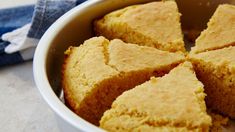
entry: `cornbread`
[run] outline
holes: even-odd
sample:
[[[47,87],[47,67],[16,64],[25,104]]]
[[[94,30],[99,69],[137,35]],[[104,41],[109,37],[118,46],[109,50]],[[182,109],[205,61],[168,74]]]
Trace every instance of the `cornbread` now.
[[[235,47],[228,47],[226,48],[220,49],[201,53],[197,54],[191,54],[189,57],[195,68],[197,75],[199,79],[205,86],[205,92],[207,93],[206,102],[208,106],[209,107],[231,117],[231,118],[235,118]]]
[[[207,113],[211,116],[212,120],[212,125],[210,129],[211,132],[223,132],[223,128],[222,127],[230,125],[228,123],[229,120],[228,117],[225,117],[214,112],[210,111]]]
[[[97,35],[102,35],[109,39],[113,39],[117,38],[121,39],[125,42],[133,43],[153,47],[162,50],[175,52],[176,51],[185,51],[183,37],[181,29],[180,19],[180,15],[181,15],[178,11],[177,4],[173,1],[163,1],[159,2],[154,2],[145,4],[137,5],[130,6],[125,8],[114,11],[106,15],[102,18],[94,22],[94,29]]]
[[[112,132],[119,131],[144,131],[148,132],[153,131],[162,131],[167,132],[172,131],[179,131],[186,132],[190,131],[195,132],[204,132],[208,131],[212,121],[210,116],[206,112],[206,108],[204,98],[206,94],[204,93],[203,84],[197,79],[190,62],[186,62],[170,71],[170,73],[163,76],[164,77],[158,78],[152,77],[151,80],[139,85],[134,88],[130,90],[125,92],[116,99],[113,103],[111,109],[106,111],[103,116],[100,122],[100,127]]]
[[[211,50],[218,49],[225,47],[232,46],[230,45],[235,45],[235,7],[234,5],[222,4],[224,5],[219,5],[214,14],[211,18],[207,25],[208,25],[207,29],[202,32],[200,36],[196,39],[195,47],[192,48],[192,52],[195,53],[197,53]]]
[[[132,88],[150,79],[151,76],[162,76],[180,63],[184,61],[185,58],[183,54],[179,53],[172,53],[165,51],[161,51],[152,47],[140,46],[133,44],[128,44],[116,39],[111,41],[108,40],[103,37],[93,37],[78,47],[71,47],[66,51],[67,57],[65,61],[63,72],[63,79],[62,81],[66,104],[76,113],[81,117],[90,122],[97,125],[104,111],[110,108],[113,101],[118,96],[124,91]]]

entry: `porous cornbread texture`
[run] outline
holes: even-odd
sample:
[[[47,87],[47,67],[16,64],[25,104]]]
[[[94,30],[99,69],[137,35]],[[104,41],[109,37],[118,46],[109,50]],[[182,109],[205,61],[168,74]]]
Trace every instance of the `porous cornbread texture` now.
[[[198,81],[192,67],[191,63],[187,62],[177,67],[170,71],[170,73],[160,78],[153,77],[151,80],[144,83],[130,90],[125,92],[116,99],[113,103],[111,109],[106,111],[100,122],[100,127],[112,132],[119,131],[144,131],[148,132],[153,131],[173,132],[178,131],[186,132],[191,131],[200,132],[204,132],[208,131],[211,124],[211,120],[210,116],[206,112],[206,108],[204,99],[205,95],[202,82]]]
[[[132,44],[127,44],[120,40],[115,40],[109,41],[103,37],[94,37],[84,42],[84,44],[78,47],[71,47],[66,51],[67,57],[65,61],[63,72],[63,86],[66,102],[71,109],[80,116],[90,122],[97,125],[104,111],[111,107],[113,100],[123,92],[150,79],[151,76],[161,76],[169,71],[183,61],[184,61],[184,55],[177,53],[172,53],[165,51],[161,51],[154,48]]]
[[[210,132],[224,132],[223,129],[223,127],[229,126],[228,122],[229,120],[229,118],[227,117],[225,117],[214,112],[209,111],[208,114],[211,116],[212,120],[212,126],[210,128]]]
[[[222,4],[224,5],[219,5],[214,14],[211,18],[207,25],[208,25],[207,29],[204,30],[201,34],[196,40],[195,47],[192,48],[192,52],[195,53],[203,52],[205,51],[217,49],[233,45],[235,45],[235,7],[234,5]]]
[[[153,47],[163,50],[170,51],[185,51],[183,37],[181,29],[180,20],[180,14],[177,7],[176,3],[173,1],[163,1],[161,2],[155,2],[139,5],[130,6],[110,13],[106,15],[101,19],[94,22],[94,29],[97,35],[102,35],[109,39],[113,39],[117,38],[121,39],[126,42]]]
[[[195,68],[197,75],[199,79],[205,86],[205,92],[207,93],[206,102],[209,107],[233,118],[235,118],[235,47],[229,47],[221,49],[205,52],[197,54],[191,54],[189,57]]]

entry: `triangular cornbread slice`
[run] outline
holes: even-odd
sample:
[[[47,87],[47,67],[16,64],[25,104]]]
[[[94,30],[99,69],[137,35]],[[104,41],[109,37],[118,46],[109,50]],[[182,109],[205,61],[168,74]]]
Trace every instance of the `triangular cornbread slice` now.
[[[103,116],[100,122],[100,127],[112,132],[119,131],[144,131],[148,132],[153,131],[162,131],[166,132],[173,131],[186,131],[204,132],[208,131],[211,124],[211,120],[210,116],[206,112],[206,108],[204,99],[205,95],[202,83],[197,79],[192,67],[192,63],[186,62],[170,71],[170,73],[160,78],[151,78],[151,80],[144,83],[130,90],[125,92],[116,99],[113,103],[111,109],[106,111]]]
[[[235,7],[234,5],[224,4],[223,5],[219,5],[215,12],[211,18],[207,25],[208,25],[207,29],[204,30],[201,34],[196,40],[195,47],[192,48],[192,52],[195,53],[203,52],[205,51],[223,48],[223,47],[227,47],[233,45],[235,45]]]
[[[78,47],[71,47],[66,51],[67,57],[65,61],[63,72],[63,85],[66,102],[71,109],[80,116],[88,121],[97,125],[104,111],[111,107],[113,100],[123,92],[150,79],[151,76],[161,76],[169,71],[180,63],[185,59],[184,55],[177,53],[172,53],[165,51],[161,51],[154,48],[132,44],[127,44],[119,40],[115,40],[109,41],[103,37],[94,37],[84,42],[84,44]]]
[[[162,1],[160,2],[153,2],[145,4],[130,6],[110,13],[104,16],[102,19],[95,21],[94,26],[95,31],[97,35],[102,35],[109,39],[113,39],[117,38],[121,39],[126,42],[142,45],[154,47],[163,50],[176,52],[174,51],[185,51],[183,37],[181,29],[180,18],[180,14],[177,7],[176,3],[173,1]]]
[[[191,54],[189,57],[195,68],[197,75],[199,79],[205,86],[205,92],[207,93],[206,102],[208,106],[220,112],[233,118],[235,118],[235,47],[228,47],[222,49],[205,52],[197,54]]]

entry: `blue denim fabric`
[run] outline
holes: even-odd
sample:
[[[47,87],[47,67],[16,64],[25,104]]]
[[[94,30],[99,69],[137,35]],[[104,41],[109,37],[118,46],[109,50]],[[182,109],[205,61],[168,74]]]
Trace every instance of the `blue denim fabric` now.
[[[34,20],[32,23],[31,29],[29,31],[28,36],[32,38],[35,38],[40,39],[44,33],[49,27],[52,23],[69,10],[82,2],[86,1],[84,0],[56,0],[58,1],[52,0],[39,0],[36,5],[34,14],[33,19]]]
[[[16,8],[2,9],[0,11],[0,36],[5,33],[13,30],[23,26],[26,24],[31,22],[31,27],[27,35],[29,38],[40,39],[41,37],[48,28],[54,22],[62,15],[68,11],[72,8],[87,0],[38,0],[38,1],[34,7],[34,5],[17,7]],[[4,48],[10,43],[6,42],[3,42],[0,38],[0,66],[4,66],[12,64],[20,63],[25,61],[21,56],[20,52],[17,52],[12,54],[8,54],[4,52]]]
[[[16,53],[8,54],[4,53],[0,54],[0,66],[5,66],[9,65],[16,64],[24,62],[24,61],[20,53],[21,52],[14,52]]]
[[[19,28],[26,24],[31,22],[33,14],[34,9],[34,5],[30,5],[28,6],[22,6],[13,8],[5,9],[1,9],[0,12],[0,36],[5,33],[8,32],[9,32],[17,28]],[[2,66],[19,63],[24,61],[21,56],[19,52],[18,52],[11,54],[6,54],[4,51],[5,47],[10,44],[8,43],[10,42],[5,42],[0,39],[0,66]]]
[[[21,27],[26,24],[31,22],[33,14],[34,9],[34,5],[30,5],[28,6],[23,6],[14,8],[6,9],[0,9],[0,36],[4,33],[9,32],[17,28]]]

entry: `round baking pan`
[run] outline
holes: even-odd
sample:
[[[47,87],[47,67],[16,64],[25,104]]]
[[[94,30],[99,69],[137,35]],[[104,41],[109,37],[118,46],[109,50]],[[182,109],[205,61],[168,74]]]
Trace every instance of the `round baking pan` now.
[[[56,114],[58,121],[59,125],[63,131],[69,132],[86,131],[103,131],[103,130],[81,118],[70,110],[63,102],[63,98],[59,98],[62,94],[61,81],[61,70],[64,57],[64,52],[69,46],[82,44],[84,40],[85,40],[95,35],[94,34],[92,28],[92,24],[95,19],[99,18],[108,13],[114,10],[122,8],[129,5],[145,3],[153,1],[154,0],[88,0],[88,1],[74,8],[58,19],[46,32],[41,39],[36,50],[34,58],[34,75],[36,84],[41,94],[45,100],[53,110]],[[206,24],[218,5],[222,3],[228,3],[235,4],[234,0],[176,0],[180,11],[182,15],[181,18],[182,28],[185,34],[186,38],[190,37],[193,31],[194,36],[196,37],[200,31],[206,28]],[[195,38],[185,39],[187,40],[186,47],[189,48]]]

